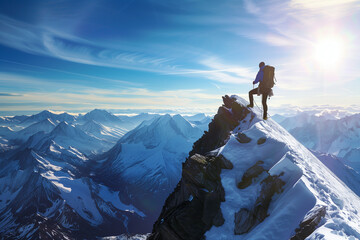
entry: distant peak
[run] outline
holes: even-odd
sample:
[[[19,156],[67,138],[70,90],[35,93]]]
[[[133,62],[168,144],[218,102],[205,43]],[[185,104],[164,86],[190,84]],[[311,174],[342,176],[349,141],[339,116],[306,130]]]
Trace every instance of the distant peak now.
[[[93,114],[96,113],[100,113],[105,114],[103,113],[111,114],[111,113],[103,109],[95,109],[89,112],[90,114],[93,113]]]

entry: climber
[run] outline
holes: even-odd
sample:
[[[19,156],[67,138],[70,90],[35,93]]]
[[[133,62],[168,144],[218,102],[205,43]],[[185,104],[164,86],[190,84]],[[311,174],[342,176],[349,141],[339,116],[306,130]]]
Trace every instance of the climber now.
[[[263,116],[263,120],[267,120],[267,112],[268,108],[267,103],[267,98],[270,92],[273,85],[271,87],[269,86],[265,86],[264,82],[263,84],[264,72],[265,64],[264,62],[260,62],[259,65],[259,70],[257,74],[256,78],[253,82],[253,85],[259,83],[259,86],[256,88],[250,91],[249,92],[249,98],[250,104],[246,106],[252,108],[253,106],[254,101],[253,96],[255,94],[259,95],[262,94]]]

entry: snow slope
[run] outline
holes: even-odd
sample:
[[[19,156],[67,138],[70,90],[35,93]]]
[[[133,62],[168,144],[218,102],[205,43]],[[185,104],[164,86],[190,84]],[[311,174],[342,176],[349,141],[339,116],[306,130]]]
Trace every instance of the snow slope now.
[[[39,122],[37,122],[17,132],[12,134],[11,138],[20,140],[25,141],[31,136],[37,133],[42,131],[46,133],[48,133],[52,131],[56,126],[56,124],[55,124],[48,118],[49,119],[45,119]]]
[[[343,159],[340,159],[333,155],[329,154],[325,154],[312,151],[313,154],[326,166],[339,178],[351,189],[359,196],[360,196],[360,173],[353,168],[346,164]]]
[[[96,122],[93,120],[88,120],[90,121],[86,122],[82,125],[75,125],[77,126],[86,133],[92,136],[115,144],[126,132],[126,130],[108,127],[100,123]]]
[[[219,153],[232,162],[234,167],[232,170],[222,170],[221,179],[225,192],[225,202],[221,202],[221,209],[226,222],[220,227],[212,227],[206,234],[207,239],[288,239],[294,234],[294,230],[305,217],[325,205],[327,212],[320,226],[306,239],[360,239],[360,198],[341,181],[312,154],[284,129],[272,120],[261,121],[261,110],[255,109],[251,112],[253,119],[249,125],[240,124],[232,133],[230,139],[221,149]],[[243,189],[238,189],[236,183],[246,170],[260,160],[264,161],[264,167],[272,175],[278,175],[283,172],[281,178],[286,183],[282,193],[274,196],[268,212],[269,216],[262,222],[249,232],[241,235],[234,235],[234,215],[239,209],[248,207],[254,203],[256,194],[259,190],[259,186],[256,181],[250,187]],[[234,136],[238,133],[243,133],[253,140],[248,143],[240,143]],[[246,106],[247,102],[238,97],[234,96],[241,105]],[[266,138],[266,143],[259,145],[256,141],[261,138]]]
[[[75,126],[67,123],[68,122],[61,122],[49,133],[40,132],[30,137],[27,143],[29,147],[44,151],[43,146],[48,147],[49,143],[52,141],[64,148],[70,149],[71,148],[75,148],[81,152],[89,155],[95,153],[99,152],[103,152],[109,149],[113,146],[113,143],[100,139],[94,136],[91,136]]]
[[[152,216],[151,225],[154,217],[158,215],[165,197],[171,192],[181,177],[181,167],[193,144],[203,133],[200,129],[190,123],[179,115],[172,116],[168,115],[162,115],[153,120],[144,122],[121,138],[117,144],[110,150],[98,158],[100,164],[95,171],[98,177],[108,185],[117,186],[122,194],[123,198],[132,203],[147,214]]]
[[[128,133],[117,143],[121,145],[121,152],[112,162],[111,168],[116,171],[121,172],[123,177],[134,183],[142,182],[146,182],[150,189],[163,185],[167,187],[174,187],[180,177],[181,171],[181,162],[183,162],[194,141],[202,135],[202,131],[198,128],[193,126],[187,121],[179,115],[172,116],[168,115],[157,117],[150,125],[141,125]]]

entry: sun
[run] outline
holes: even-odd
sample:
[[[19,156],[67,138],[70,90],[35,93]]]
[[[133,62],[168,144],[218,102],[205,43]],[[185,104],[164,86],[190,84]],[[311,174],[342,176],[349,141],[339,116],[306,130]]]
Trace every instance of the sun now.
[[[335,36],[328,36],[328,37],[320,39],[314,44],[313,55],[314,53],[314,58],[319,65],[323,66],[334,67],[339,64],[340,64],[344,57],[344,42],[339,38]]]

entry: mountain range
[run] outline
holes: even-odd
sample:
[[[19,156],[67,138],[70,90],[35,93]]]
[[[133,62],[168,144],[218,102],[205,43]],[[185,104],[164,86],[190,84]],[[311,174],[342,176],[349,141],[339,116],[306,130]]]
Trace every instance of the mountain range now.
[[[202,130],[179,115],[172,116],[166,115],[142,114],[127,118],[115,116],[104,110],[94,110],[88,114],[77,116],[66,114],[57,114],[47,111],[19,120],[17,117],[2,118],[4,123],[0,132],[3,142],[0,158],[0,238],[35,239],[47,237],[54,239],[79,239],[117,235],[124,233],[147,233],[151,231],[152,225],[159,213],[165,197],[173,190],[181,175],[181,165],[195,140],[201,136]],[[132,126],[143,119],[142,124],[129,131],[124,126]],[[144,196],[153,197],[151,201]],[[125,123],[135,118],[132,123]]]
[[[303,138],[296,139],[273,120],[263,121],[259,110],[246,108],[247,102],[236,96],[225,96],[224,103],[213,118],[200,113],[194,116],[145,114],[131,116],[116,116],[106,111],[96,109],[84,115],[59,114],[47,110],[31,116],[0,117],[0,238],[21,239],[90,239],[102,237],[106,239],[242,239],[360,239],[360,198],[360,175],[355,169],[347,166],[348,161],[357,164],[358,147],[350,141],[351,150],[344,155],[352,155],[346,160],[336,155],[314,150],[327,150],[332,148],[315,148],[327,143],[319,132],[319,138],[311,139],[315,144],[311,147],[302,145]],[[290,131],[316,123],[318,127],[325,122],[330,127],[337,126],[333,131],[344,136],[327,135],[336,139],[350,135],[356,140],[356,134],[350,132],[357,129],[356,116],[348,116],[336,119],[323,115],[302,116],[297,119],[278,116],[277,120]],[[345,143],[338,148],[346,149]]]
[[[283,118],[277,118],[278,122],[282,126],[306,147],[314,151],[334,155],[342,159],[344,163],[355,169],[356,171],[360,172],[359,158],[360,156],[360,114],[344,115],[346,114],[338,114],[334,116],[327,112],[327,114],[312,114],[308,112],[303,112],[294,116]]]

